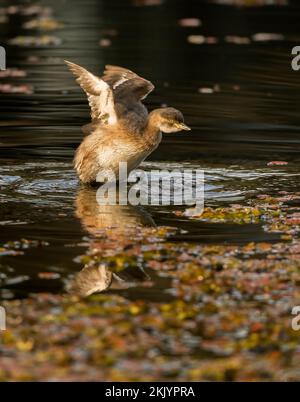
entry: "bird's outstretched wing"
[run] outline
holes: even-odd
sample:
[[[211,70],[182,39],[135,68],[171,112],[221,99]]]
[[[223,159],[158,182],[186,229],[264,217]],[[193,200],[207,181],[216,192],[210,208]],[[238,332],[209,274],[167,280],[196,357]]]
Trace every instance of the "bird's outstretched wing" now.
[[[77,77],[76,80],[81,87],[85,92],[88,98],[89,103],[91,110],[91,116],[92,120],[99,120],[106,124],[112,125],[117,122],[117,117],[115,109],[113,89],[111,88],[109,84],[102,79],[94,75],[82,67],[71,62],[65,61],[67,65],[73,74]]]
[[[102,78],[113,89],[115,100],[116,102],[128,99],[130,98],[136,101],[140,101],[144,99],[154,89],[154,85],[149,81],[139,76],[133,72],[127,69],[120,67],[112,65],[106,65]]]
[[[140,102],[154,89],[154,85],[149,81],[141,77],[129,70],[121,67],[110,65],[106,65],[103,75],[100,79],[82,67],[71,62],[65,61],[71,71],[77,78],[76,80],[87,95],[91,111],[91,115],[92,121],[103,122],[110,125],[115,124],[119,118],[122,118],[129,110],[134,114],[136,120],[142,116],[146,109]]]

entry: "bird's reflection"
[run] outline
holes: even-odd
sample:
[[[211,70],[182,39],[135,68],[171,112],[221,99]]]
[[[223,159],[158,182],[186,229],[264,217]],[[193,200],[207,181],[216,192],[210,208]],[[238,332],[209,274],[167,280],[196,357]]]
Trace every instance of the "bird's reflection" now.
[[[134,228],[140,226],[156,226],[150,214],[145,211],[142,207],[129,205],[100,205],[97,201],[96,194],[97,190],[94,188],[86,186],[82,186],[77,194],[76,203],[76,216],[80,219],[83,226],[90,234],[95,235],[113,227],[118,233],[126,235],[126,230],[129,228]]]
[[[96,195],[97,189],[91,187],[83,186],[78,191],[75,204],[76,215],[80,220],[83,227],[91,236],[89,243],[89,250],[101,254],[103,244],[97,240],[97,236],[106,235],[117,247],[119,242],[123,239],[128,239],[130,230],[140,227],[154,227],[155,224],[150,214],[145,211],[142,207],[129,205],[100,205],[97,201]],[[148,276],[141,267],[126,269],[117,275],[109,270],[106,265],[101,264],[91,266],[87,265],[70,280],[67,283],[66,287],[68,292],[83,297],[85,297],[97,292],[101,292],[109,288],[122,288],[126,282],[135,282],[149,280]]]

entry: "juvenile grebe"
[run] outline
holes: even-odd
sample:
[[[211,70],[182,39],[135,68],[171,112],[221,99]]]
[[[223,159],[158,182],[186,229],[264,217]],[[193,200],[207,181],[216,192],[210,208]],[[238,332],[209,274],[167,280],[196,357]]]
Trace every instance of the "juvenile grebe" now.
[[[82,67],[70,62],[65,61],[69,68],[77,78],[76,80],[87,95],[91,111],[91,123],[83,127],[83,131],[87,134],[75,154],[74,165],[80,180],[85,183],[91,183],[97,181],[97,174],[111,170],[118,178],[119,162],[127,162],[127,169],[128,173],[135,168],[150,154],[156,149],[162,138],[162,133],[170,133],[191,129],[184,122],[182,112],[170,107],[156,109],[149,113],[141,101],[154,89],[153,83],[122,67],[107,65],[101,78],[94,75]]]

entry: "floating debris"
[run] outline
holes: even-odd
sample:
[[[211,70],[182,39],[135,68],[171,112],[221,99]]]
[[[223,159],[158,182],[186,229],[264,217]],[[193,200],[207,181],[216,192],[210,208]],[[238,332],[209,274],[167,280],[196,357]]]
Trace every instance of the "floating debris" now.
[[[33,92],[33,87],[30,85],[24,85],[26,84],[20,85],[4,84],[0,84],[0,93],[13,93],[32,94]]]
[[[202,35],[190,35],[186,38],[189,43],[198,45],[205,44],[214,44],[218,43],[218,38],[209,36],[210,37],[206,37]]]
[[[29,63],[35,64],[40,62],[41,58],[40,60],[40,57],[36,56],[28,56],[27,61]]]
[[[45,241],[36,240],[24,239],[20,239],[22,240],[15,241],[11,241],[6,243],[3,247],[7,248],[20,249],[26,249],[34,247],[44,247],[49,245],[49,243]]]
[[[30,36],[18,36],[9,40],[8,42],[10,45],[14,45],[24,47],[39,47],[56,46],[60,45],[62,43],[61,39],[55,36],[44,35],[42,36],[36,36],[38,37]]]
[[[225,37],[225,42],[240,45],[247,45],[251,43],[251,42],[250,38],[246,37],[230,35]]]
[[[165,0],[132,0],[132,4],[135,6],[157,6],[163,4],[163,1]]]
[[[221,89],[219,84],[216,84],[212,87],[200,87],[198,90],[199,93],[206,94],[211,94],[216,92],[220,92]]]
[[[256,42],[263,42],[276,41],[280,41],[284,40],[284,35],[276,33],[258,33],[252,36],[252,40]]]
[[[16,256],[23,255],[23,252],[14,250],[11,250],[6,248],[0,247],[0,257],[7,256]]]
[[[100,47],[110,47],[112,43],[111,39],[106,38],[102,38],[99,42]]]
[[[262,210],[256,207],[245,207],[236,205],[229,208],[214,208],[206,207],[199,216],[198,219],[215,223],[220,222],[218,223],[231,222],[240,224],[251,223],[259,223],[260,218],[264,214]],[[197,218],[196,214],[191,216],[189,210],[187,210],[187,216],[193,218]],[[182,214],[185,215],[185,213]]]
[[[240,6],[250,7],[267,6],[274,5],[281,6],[285,6],[289,4],[289,0],[210,0],[214,3],[222,5],[228,5],[237,6],[242,7]]]
[[[211,36],[207,36],[209,37],[206,37],[206,43],[209,44],[217,44],[219,41],[219,39],[215,37]]]
[[[35,4],[37,5],[15,5],[2,9],[5,13],[9,15],[13,15],[18,14],[26,16],[36,15],[43,16],[48,16],[52,15],[53,11],[52,8],[45,6],[39,5]]]
[[[51,18],[39,18],[41,19],[36,19],[28,21],[23,24],[23,28],[26,29],[37,29],[45,31],[49,31],[63,28],[63,24]]]
[[[214,93],[214,89],[209,87],[202,87],[198,89],[198,92],[204,94],[210,94]]]
[[[27,73],[23,70],[21,70],[17,68],[9,68],[3,71],[0,71],[0,78],[8,78],[6,77],[15,78],[26,77],[27,75]]]
[[[8,17],[5,15],[1,15],[0,13],[0,23],[3,24],[8,22]]]
[[[38,276],[40,279],[51,280],[59,279],[61,275],[59,273],[49,272],[40,272],[39,271]]]
[[[279,166],[288,165],[288,162],[284,161],[271,161],[266,164],[269,166]]]
[[[300,262],[300,212],[283,204],[289,201],[300,201],[300,195],[281,192],[277,198],[264,193],[249,201],[254,206],[234,204],[229,207],[204,209],[203,215],[189,218],[209,223],[248,224],[263,224],[267,231],[282,233],[282,238],[276,242],[252,242],[244,245],[172,243],[173,228],[134,228],[122,236],[108,228],[91,241],[89,252],[77,261],[84,266],[70,295],[36,294],[22,300],[5,300],[1,303],[9,312],[7,319],[7,330],[2,333],[0,368],[1,381],[52,380],[153,381],[173,379],[179,381],[213,381],[294,380],[299,378],[298,356],[300,332],[291,330],[291,308],[298,293]],[[108,292],[91,295],[95,291],[99,292],[108,289],[115,275],[123,275],[127,268],[137,272],[141,267],[169,280],[172,293],[169,300],[160,302],[138,298],[134,300]],[[56,272],[38,272],[38,278],[46,280],[58,279]],[[199,360],[199,352],[207,354],[208,358]],[[4,283],[13,284],[14,279],[4,278]],[[10,247],[19,247],[19,242],[11,242]],[[15,281],[24,281],[27,277],[18,276]],[[76,294],[90,295],[84,299]],[[11,248],[3,248],[0,252],[5,252]],[[298,236],[288,236],[293,231]],[[5,290],[0,294],[5,298]]]
[[[199,44],[204,44],[206,40],[206,38],[202,35],[189,35],[187,38],[188,42],[194,44],[201,45]]]
[[[183,27],[200,27],[202,25],[202,21],[198,18],[183,18],[178,21],[178,24]]]

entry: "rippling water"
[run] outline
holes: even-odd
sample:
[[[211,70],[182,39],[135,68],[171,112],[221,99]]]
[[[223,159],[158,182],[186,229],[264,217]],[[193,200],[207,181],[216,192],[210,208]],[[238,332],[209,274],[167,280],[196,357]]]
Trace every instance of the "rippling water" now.
[[[160,147],[143,166],[147,170],[154,168],[165,169],[202,168],[205,173],[205,205],[226,205],[240,203],[261,193],[273,194],[281,190],[296,191],[299,183],[299,102],[300,74],[291,70],[291,48],[300,42],[299,26],[300,6],[295,4],[288,7],[235,8],[194,1],[165,1],[161,6],[145,7],[134,6],[134,1],[46,1],[41,3],[52,8],[51,18],[61,25],[50,31],[28,30],[21,25],[37,17],[11,13],[8,21],[0,23],[1,42],[7,49],[8,67],[24,70],[27,76],[16,78],[2,78],[0,83],[26,86],[32,93],[0,93],[0,185],[1,191],[0,244],[23,238],[48,242],[48,246],[28,248],[21,256],[4,256],[1,260],[0,297],[22,296],[32,291],[62,291],[64,278],[80,269],[75,258],[87,249],[89,232],[86,225],[85,215],[77,212],[85,202],[95,214],[102,214],[93,207],[93,190],[80,187],[72,168],[72,156],[82,137],[80,126],[89,120],[87,101],[63,63],[63,59],[68,59],[100,73],[106,63],[125,66],[150,79],[157,86],[146,102],[150,110],[166,103],[182,110],[188,123],[194,129],[188,134],[165,135]],[[277,236],[265,233],[260,225],[228,225],[197,222],[174,214],[175,207],[120,208],[116,206],[104,212],[106,225],[112,219],[144,224],[172,226],[178,228],[175,239],[179,241],[244,243],[251,241],[273,241]],[[55,45],[24,46],[24,36],[46,35],[56,37]],[[201,27],[183,27],[178,22],[181,18],[197,17],[203,21]],[[263,32],[281,34],[280,40],[257,41],[255,35]],[[208,44],[200,45],[189,43],[191,35],[212,38]],[[38,279],[38,272],[53,272],[60,275],[51,281]],[[230,42],[228,36],[248,38],[249,44],[239,45]],[[277,159],[289,162],[286,167],[267,166],[268,161]],[[168,288],[164,278],[154,280],[154,289]],[[7,6],[9,2],[1,1],[0,6]],[[140,291],[137,285],[132,292]]]

